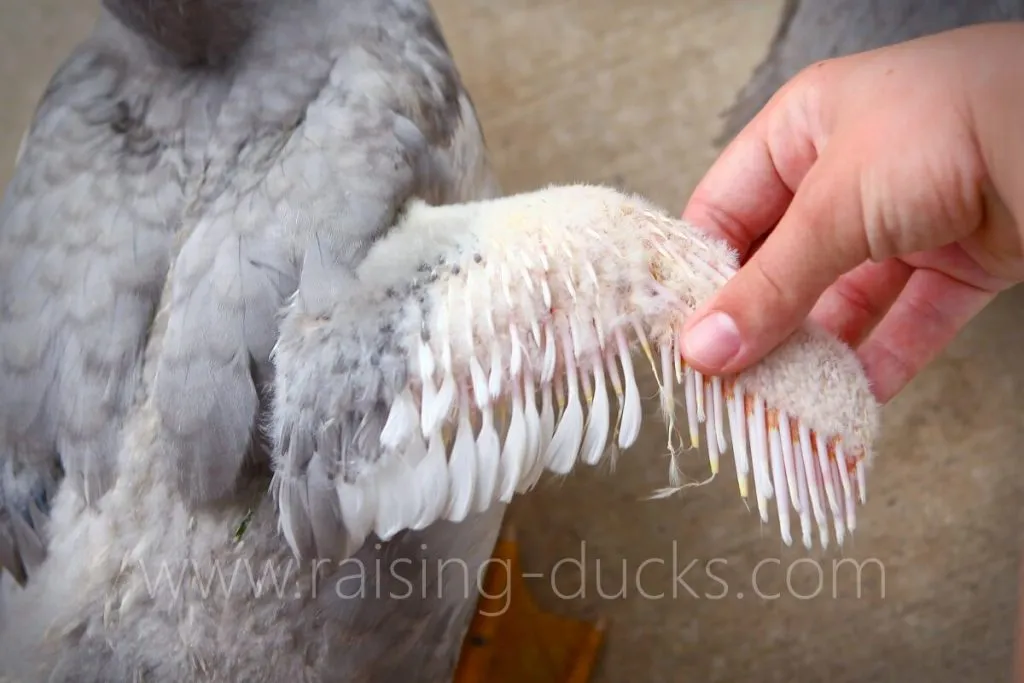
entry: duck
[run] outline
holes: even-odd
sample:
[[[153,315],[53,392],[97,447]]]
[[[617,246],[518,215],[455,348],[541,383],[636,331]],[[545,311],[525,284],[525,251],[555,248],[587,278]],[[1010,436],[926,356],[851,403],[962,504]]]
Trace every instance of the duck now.
[[[0,679],[22,681],[454,681],[470,624],[478,614],[478,576],[494,552],[509,554],[508,537],[498,543],[505,506],[496,505],[457,524],[441,523],[366,544],[324,578],[296,560],[278,526],[277,508],[269,492],[274,464],[264,429],[278,312],[298,290],[325,296],[333,290],[332,274],[355,267],[412,196],[437,205],[500,195],[477,114],[431,8],[425,0],[103,0],[93,30],[55,70],[33,114],[0,208],[0,577]],[[480,658],[493,650],[478,635],[459,680],[491,680]],[[428,569],[440,561],[457,565],[450,578]],[[398,601],[386,598],[413,584],[425,589]]]

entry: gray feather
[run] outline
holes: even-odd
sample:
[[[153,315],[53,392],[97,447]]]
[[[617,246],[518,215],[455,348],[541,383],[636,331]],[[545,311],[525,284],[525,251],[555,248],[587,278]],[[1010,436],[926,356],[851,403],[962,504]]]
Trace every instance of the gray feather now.
[[[450,179],[457,174],[446,160],[466,104],[457,95],[460,86],[441,43],[422,39],[436,34],[428,12],[417,22],[395,23],[420,40],[403,43],[400,33],[391,37],[401,49],[383,49],[350,12],[338,33],[330,33],[331,21],[312,27],[307,20],[295,28],[295,50],[271,73],[258,56],[263,49],[278,51],[288,29],[287,16],[280,19],[273,42],[264,45],[256,34],[246,49],[253,60],[238,68],[220,120],[248,134],[238,142],[241,170],[224,177],[225,186],[191,231],[171,272],[166,344],[157,362],[153,401],[159,414],[161,451],[175,462],[184,496],[197,505],[231,493],[260,422],[259,394],[273,373],[269,354],[277,340],[281,312],[295,290],[305,316],[333,308],[346,287],[345,273],[361,261],[373,243],[393,225],[400,210],[410,198],[422,196],[438,202],[457,190]],[[309,514],[307,494],[289,490],[288,519]],[[319,53],[303,56],[303,48],[338,41],[328,61]],[[411,12],[414,4],[397,3],[380,8],[381,14]],[[304,472],[310,456],[302,453],[294,467]],[[366,25],[382,21],[382,17],[366,14]],[[246,125],[234,125],[244,114]]]
[[[46,554],[44,542],[38,533],[21,516],[13,515],[10,519],[11,529],[18,552],[19,558],[25,570],[25,576],[42,564]]]
[[[18,544],[15,537],[14,524],[9,511],[0,508],[0,567],[7,571],[20,585],[24,585],[27,579]]]
[[[330,471],[333,465],[326,455],[314,454],[306,476],[310,526],[312,531],[312,540],[314,547],[323,549],[327,554],[324,558],[336,562],[344,559],[349,551],[348,535],[342,518],[337,489],[334,482],[334,476]]]
[[[137,379],[139,358],[167,266],[175,215],[182,199],[181,184],[173,167],[182,163],[181,152],[162,149],[158,142],[171,132],[146,125],[147,116],[166,116],[156,96],[145,104],[138,98],[147,86],[119,57],[79,51],[52,81],[28,136],[24,153],[0,208],[0,350],[0,449],[28,443],[43,457],[59,451],[72,478],[87,468],[86,462],[110,460],[113,436],[132,398]],[[96,462],[97,494],[109,483],[109,462]],[[157,146],[137,148],[127,135],[156,139]],[[153,158],[165,166],[147,169]]]
[[[28,577],[28,570],[39,564],[39,547],[46,548],[43,539],[50,502],[56,493],[63,471],[58,458],[46,458],[21,448],[5,451],[5,457],[0,457],[0,570],[7,570],[19,583],[24,584]]]
[[[286,0],[263,2],[249,24],[201,26],[211,1],[111,0],[94,33],[61,69],[39,111],[0,214],[0,363],[0,559],[26,587],[5,592],[0,635],[0,675],[19,680],[83,681],[158,680],[451,680],[456,652],[476,602],[459,586],[390,608],[376,598],[344,599],[328,586],[316,595],[256,596],[243,589],[207,596],[147,590],[135,563],[192,562],[207,569],[241,558],[283,564],[289,552],[276,522],[324,558],[358,553],[381,590],[402,592],[410,586],[376,565],[379,555],[409,558],[408,578],[429,587],[426,560],[464,558],[473,573],[489,555],[501,510],[455,528],[444,524],[382,544],[364,544],[370,530],[364,525],[350,536],[332,487],[373,467],[390,387],[399,385],[400,353],[388,347],[387,322],[399,313],[383,305],[380,316],[363,315],[348,355],[335,356],[331,340],[315,339],[278,365],[270,361],[273,347],[297,348],[307,321],[319,317],[345,325],[345,307],[368,294],[352,274],[413,195],[434,203],[483,198],[496,192],[477,122],[425,0]],[[68,466],[52,522],[47,519],[45,473]],[[266,496],[267,440],[272,441],[278,503]],[[255,511],[241,543],[229,532],[249,508]],[[41,568],[27,575],[51,537],[60,538]],[[384,342],[377,362],[362,352]],[[80,493],[100,504],[82,512]],[[328,567],[328,583],[349,568]],[[177,492],[202,509],[186,511]],[[204,506],[237,486],[238,495]],[[144,13],[130,19],[128,3]],[[287,338],[278,338],[283,313]]]
[[[0,387],[0,458],[18,458],[20,476],[29,478],[59,461],[73,489],[93,503],[111,486],[123,421],[138,392],[143,348],[170,262],[173,240],[185,199],[185,175],[196,160],[194,147],[181,137],[182,128],[190,118],[202,124],[211,111],[189,106],[203,91],[185,75],[158,65],[139,51],[130,35],[113,21],[102,18],[93,37],[81,45],[54,75],[37,109],[0,210]],[[26,506],[26,486],[0,489],[0,504],[14,520]]]

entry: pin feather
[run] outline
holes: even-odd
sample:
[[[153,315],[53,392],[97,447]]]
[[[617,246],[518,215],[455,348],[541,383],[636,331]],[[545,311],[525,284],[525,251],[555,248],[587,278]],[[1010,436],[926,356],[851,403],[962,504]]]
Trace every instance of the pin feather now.
[[[704,442],[713,475],[730,449],[741,497],[753,495],[761,519],[768,524],[772,503],[782,539],[791,544],[795,517],[803,543],[839,541],[856,528],[856,503],[865,499],[865,476],[880,410],[852,350],[819,330],[804,327],[756,366],[735,377],[706,377],[687,364],[678,340],[686,318],[733,275],[738,265],[734,251],[641,198],[606,188],[580,185],[549,188],[490,201],[435,207],[416,201],[408,206],[395,229],[376,245],[354,275],[350,292],[329,315],[310,319],[292,316],[275,353],[280,377],[295,377],[299,362],[336,388],[314,397],[303,395],[300,384],[279,382],[275,399],[281,416],[301,405],[310,424],[341,424],[336,442],[313,453],[279,451],[275,488],[292,504],[280,506],[286,535],[296,552],[310,552],[315,530],[330,521],[345,530],[351,552],[373,530],[382,537],[444,519],[455,521],[532,489],[544,471],[566,474],[580,463],[593,466],[635,445],[644,419],[635,362],[647,361],[658,382],[661,414],[671,433],[685,417],[690,447]],[[310,512],[297,504],[315,458],[326,458],[337,477],[340,519],[310,519]],[[674,454],[667,496],[680,488]],[[307,441],[278,434],[278,444],[303,444]]]

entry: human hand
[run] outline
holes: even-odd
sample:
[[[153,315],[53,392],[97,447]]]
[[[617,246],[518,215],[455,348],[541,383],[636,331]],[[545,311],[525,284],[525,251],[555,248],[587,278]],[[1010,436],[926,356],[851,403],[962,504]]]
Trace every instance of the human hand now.
[[[732,374],[761,359],[809,317],[856,348],[879,401],[887,401],[944,348],[967,322],[1004,289],[1024,279],[1024,96],[1018,71],[1024,64],[1024,24],[990,24],[967,28],[813,65],[786,84],[725,150],[694,191],[683,217],[731,243],[740,253],[744,265],[722,290],[691,317],[684,329],[684,353],[694,367],[708,374]]]

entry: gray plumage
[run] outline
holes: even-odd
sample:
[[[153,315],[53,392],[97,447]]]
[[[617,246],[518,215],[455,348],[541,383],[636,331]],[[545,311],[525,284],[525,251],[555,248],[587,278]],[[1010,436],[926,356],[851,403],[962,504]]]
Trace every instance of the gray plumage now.
[[[1024,0],[786,0],[781,20],[769,52],[727,113],[719,143],[729,140],[760,111],[777,90],[801,70],[815,62],[877,48],[965,26],[988,22],[1024,19]]]
[[[291,316],[314,314],[344,293],[348,274],[412,196],[440,204],[497,195],[476,117],[425,0],[165,0],[108,0],[93,33],[61,65],[40,102],[0,212],[0,561],[22,584],[0,577],[0,672],[24,681],[339,680],[448,681],[477,595],[471,587],[389,602],[388,590],[406,590],[405,580],[436,586],[426,573],[437,560],[461,561],[470,573],[488,558],[501,518],[501,506],[458,525],[443,524],[378,545],[369,539],[352,561],[364,563],[373,592],[358,600],[329,590],[352,566],[297,564],[279,530],[276,503],[269,493],[270,443],[278,421],[301,425],[301,404],[271,416],[268,389],[275,375],[271,357],[286,304],[293,303]],[[295,594],[254,596],[242,586],[206,594],[155,590],[151,583],[160,566],[228,574],[241,561],[258,576],[266,564],[297,568]],[[321,377],[297,373],[291,383],[322,383]],[[382,557],[409,569],[391,576]],[[231,531],[251,515],[240,542]]]

